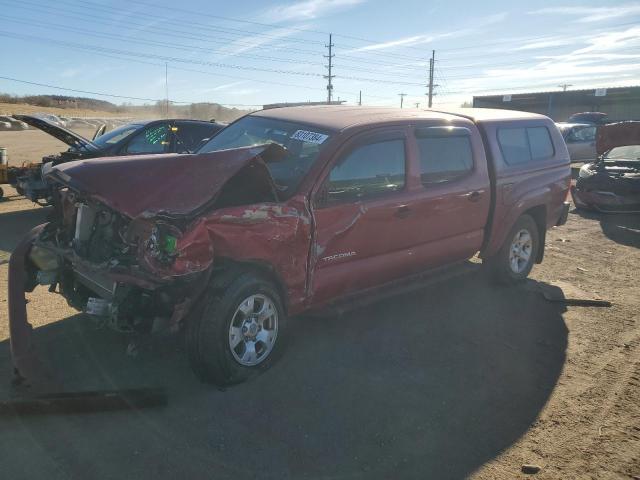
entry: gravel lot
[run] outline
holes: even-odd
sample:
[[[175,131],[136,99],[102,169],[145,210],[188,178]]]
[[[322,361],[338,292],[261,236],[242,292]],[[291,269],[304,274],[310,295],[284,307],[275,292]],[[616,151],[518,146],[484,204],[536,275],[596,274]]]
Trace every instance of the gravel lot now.
[[[0,418],[0,463],[4,478],[300,478],[455,478],[500,479],[531,478],[520,471],[523,463],[541,466],[534,479],[594,478],[625,479],[640,477],[640,356],[640,217],[581,215],[573,211],[567,225],[549,232],[545,262],[534,268],[531,283],[513,288],[495,287],[478,271],[343,315],[296,319],[289,349],[272,371],[224,392],[199,383],[189,370],[181,337],[162,337],[141,345],[136,356],[125,355],[130,338],[97,328],[90,320],[70,309],[61,298],[40,288],[30,295],[28,308],[40,354],[60,375],[69,390],[164,385],[169,395],[168,407],[134,412]],[[44,220],[47,211],[14,196],[0,206],[0,400],[12,396],[6,301],[8,256],[23,232]],[[0,145],[7,146],[13,164],[60,150],[62,145],[39,132],[0,132]],[[612,308],[567,307],[545,300],[537,289],[548,284],[562,287],[566,296],[610,299]]]

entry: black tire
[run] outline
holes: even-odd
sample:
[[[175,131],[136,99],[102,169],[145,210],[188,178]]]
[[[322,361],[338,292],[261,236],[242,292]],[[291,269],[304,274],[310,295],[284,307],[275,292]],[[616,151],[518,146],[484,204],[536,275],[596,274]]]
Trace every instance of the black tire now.
[[[504,284],[514,284],[522,281],[527,278],[537,258],[540,246],[540,234],[536,223],[532,217],[525,214],[518,219],[505,239],[504,243],[496,255],[482,261],[486,265],[494,281]],[[511,267],[510,260],[510,250],[515,238],[516,234],[523,231],[528,232],[531,238],[532,245],[528,261],[518,273]]]
[[[243,273],[236,278],[223,290],[212,288],[208,296],[187,323],[186,338],[187,352],[192,369],[201,381],[223,386],[240,383],[269,368],[281,355],[285,346],[287,330],[287,320],[281,297],[276,287],[269,281],[254,273]],[[260,295],[269,298],[277,311],[277,333],[271,350],[260,363],[252,366],[244,366],[235,358],[230,345],[230,327],[237,310],[244,300],[253,295]]]
[[[4,200],[4,192],[2,188],[0,186],[0,201]]]

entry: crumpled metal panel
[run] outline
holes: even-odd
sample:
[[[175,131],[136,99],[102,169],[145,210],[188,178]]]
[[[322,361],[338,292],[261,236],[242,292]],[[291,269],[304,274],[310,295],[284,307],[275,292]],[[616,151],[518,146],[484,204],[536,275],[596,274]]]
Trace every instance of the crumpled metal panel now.
[[[262,146],[242,148],[195,155],[172,154],[162,155],[142,155],[82,160],[57,165],[49,176],[127,216],[133,218],[143,215],[148,216],[159,213],[165,213],[176,216],[186,216],[213,201],[227,182],[249,164],[265,165],[260,157],[270,146]]]
[[[600,156],[615,147],[631,145],[640,145],[640,122],[636,121],[622,122],[599,126],[597,130],[596,147],[597,152]]]

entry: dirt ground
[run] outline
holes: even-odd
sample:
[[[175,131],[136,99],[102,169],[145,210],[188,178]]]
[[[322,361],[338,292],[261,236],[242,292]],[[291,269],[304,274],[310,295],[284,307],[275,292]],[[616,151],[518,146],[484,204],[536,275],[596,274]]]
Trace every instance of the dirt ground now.
[[[287,354],[273,369],[247,383],[224,391],[200,384],[189,370],[181,337],[164,337],[140,344],[135,357],[124,353],[131,339],[100,328],[41,287],[29,296],[29,313],[40,355],[60,376],[69,390],[163,385],[169,394],[169,406],[144,411],[27,417],[0,416],[0,464],[5,478],[278,478],[332,478],[617,479],[640,478],[640,217],[586,215],[571,211],[567,225],[549,231],[544,262],[534,268],[529,284],[511,288],[492,286],[480,271],[339,316],[295,319]],[[0,205],[0,401],[12,396],[6,301],[8,256],[22,234],[45,219],[46,211],[14,196]],[[30,132],[0,132],[0,145],[9,146],[12,162],[55,151],[61,147],[36,137]],[[567,297],[605,298],[614,304],[610,308],[565,306],[545,300],[538,289],[559,286]],[[533,476],[520,473],[523,463],[541,467]]]

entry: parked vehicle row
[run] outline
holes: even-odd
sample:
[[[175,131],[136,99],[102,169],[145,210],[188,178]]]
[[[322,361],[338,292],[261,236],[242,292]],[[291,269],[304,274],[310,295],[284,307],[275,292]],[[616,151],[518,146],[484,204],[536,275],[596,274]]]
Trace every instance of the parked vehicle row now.
[[[11,116],[4,115],[0,115],[0,131],[21,130],[25,130],[29,128],[27,124]]]
[[[186,329],[187,350],[193,370],[204,381],[225,384],[240,382],[269,367],[283,351],[292,316],[401,291],[427,277],[452,269],[477,253],[498,281],[519,282],[543,259],[546,229],[567,221],[570,173],[569,156],[561,134],[549,118],[539,115],[501,110],[467,109],[457,112],[445,112],[338,106],[281,108],[252,113],[227,126],[193,154],[132,155],[59,163],[44,174],[56,200],[51,222],[34,229],[15,250],[10,261],[9,286],[10,325],[13,362],[20,377],[37,375],[24,295],[40,284],[63,295],[71,306],[101,318],[116,330],[127,332]],[[139,153],[131,150],[134,135],[122,154]]]
[[[17,176],[14,186],[18,192],[33,201],[43,204],[50,204],[52,197],[51,187],[45,179],[46,173],[59,164],[79,159],[128,155],[171,153],[191,153],[198,149],[200,145],[225,126],[224,125],[205,121],[175,119],[147,121],[139,121],[127,124],[105,133],[103,128],[98,130],[91,141],[73,131],[39,117],[23,115],[17,115],[16,118],[51,135],[69,146],[68,151],[46,156],[42,160],[42,169],[27,169],[23,175]]]

